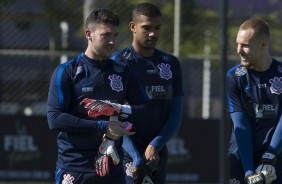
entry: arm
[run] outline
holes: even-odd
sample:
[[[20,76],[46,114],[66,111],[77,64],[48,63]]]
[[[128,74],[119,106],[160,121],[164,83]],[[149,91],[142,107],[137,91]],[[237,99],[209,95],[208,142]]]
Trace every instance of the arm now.
[[[72,82],[70,78],[65,65],[61,65],[56,68],[51,79],[50,84],[48,95],[47,106],[47,117],[50,130],[58,131],[75,132],[81,133],[88,132],[101,132],[106,133],[107,125],[107,121],[95,121],[88,119],[82,119],[78,117],[70,111],[75,111],[71,104],[72,96],[71,94],[72,90]]]
[[[253,151],[252,130],[248,119],[246,114],[243,112],[232,112],[234,113],[230,113],[230,115],[234,125],[234,129],[236,138],[242,163],[245,172],[245,176],[247,176],[254,173],[253,158]]]
[[[183,97],[179,96],[180,97],[173,97],[172,102],[172,109],[171,114],[168,120],[167,120],[157,136],[150,142],[150,146],[151,145],[159,152],[163,147],[169,140],[173,135],[180,127],[183,108],[182,104],[183,100]]]
[[[143,164],[143,160],[142,157],[133,143],[130,137],[128,136],[123,136],[123,142],[122,146],[125,150],[131,157],[133,159],[133,163],[132,166],[140,166]]]
[[[268,149],[269,150],[274,152],[278,155],[281,153],[282,149],[282,116],[281,116],[278,123],[271,140],[270,145]]]

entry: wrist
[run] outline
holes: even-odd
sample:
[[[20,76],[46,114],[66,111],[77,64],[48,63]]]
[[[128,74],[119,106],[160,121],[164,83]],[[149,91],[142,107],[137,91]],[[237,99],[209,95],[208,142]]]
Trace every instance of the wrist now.
[[[277,160],[277,154],[275,152],[268,150],[262,155],[262,160],[261,162],[265,164],[268,164],[275,165],[275,164]]]

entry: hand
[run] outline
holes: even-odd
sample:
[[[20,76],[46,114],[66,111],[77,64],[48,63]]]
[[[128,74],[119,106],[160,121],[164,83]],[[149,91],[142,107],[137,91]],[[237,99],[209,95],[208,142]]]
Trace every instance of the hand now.
[[[136,133],[134,132],[130,132],[131,129],[132,131],[132,124],[128,122],[111,121],[109,121],[108,124],[106,135],[110,138],[114,140],[115,140],[124,135],[133,135]]]
[[[271,184],[277,178],[276,175],[275,164],[277,159],[277,155],[274,153],[268,151],[264,153],[262,157],[261,163],[256,170],[257,173],[262,173],[265,177],[265,184]]]
[[[145,165],[143,165],[139,167],[131,166],[133,177],[134,184],[144,184],[142,183],[150,184],[154,184],[152,180],[155,176],[157,171],[155,167],[149,162]]]
[[[153,147],[155,146],[149,145],[148,145],[145,151],[144,155],[145,161],[150,162],[156,165],[158,165],[159,161],[159,155],[158,151]]]
[[[97,100],[86,98],[80,103],[86,109],[89,117],[97,117],[102,115],[107,116],[112,116],[119,115],[121,112],[121,106],[120,104],[112,103],[107,101],[101,100]]]
[[[265,178],[263,174],[261,173],[257,173],[255,174],[249,175],[245,177],[245,183],[248,184],[265,184]]]
[[[97,154],[95,159],[96,173],[100,175],[101,177],[106,175],[109,174],[109,168],[108,166],[109,158],[110,156],[112,160],[114,165],[117,165],[120,161],[120,159],[115,147],[114,142],[114,141],[109,139],[106,137],[104,137],[102,142],[100,146],[99,145],[99,150]]]

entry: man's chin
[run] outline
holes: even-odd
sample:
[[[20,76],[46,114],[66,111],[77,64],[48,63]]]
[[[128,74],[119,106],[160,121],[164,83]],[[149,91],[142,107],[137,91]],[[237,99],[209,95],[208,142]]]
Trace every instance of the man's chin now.
[[[250,67],[250,63],[248,62],[242,61],[241,59],[241,65],[247,68]]]

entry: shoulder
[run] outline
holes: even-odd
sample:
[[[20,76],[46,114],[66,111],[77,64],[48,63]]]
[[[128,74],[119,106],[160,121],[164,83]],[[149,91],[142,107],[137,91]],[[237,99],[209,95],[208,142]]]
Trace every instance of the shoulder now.
[[[162,58],[162,60],[164,60],[170,62],[175,62],[179,63],[179,59],[175,56],[174,55],[167,52],[163,51],[159,49],[155,49],[155,51],[156,55]]]
[[[121,62],[126,63],[130,58],[131,60],[133,52],[130,46],[128,47],[127,47],[124,49],[120,51],[119,51],[112,56],[111,59],[115,60],[118,63],[119,62],[123,63]]]
[[[226,75],[229,76],[239,76],[237,77],[244,76],[247,72],[247,68],[244,67],[240,64],[237,65],[227,71]]]

